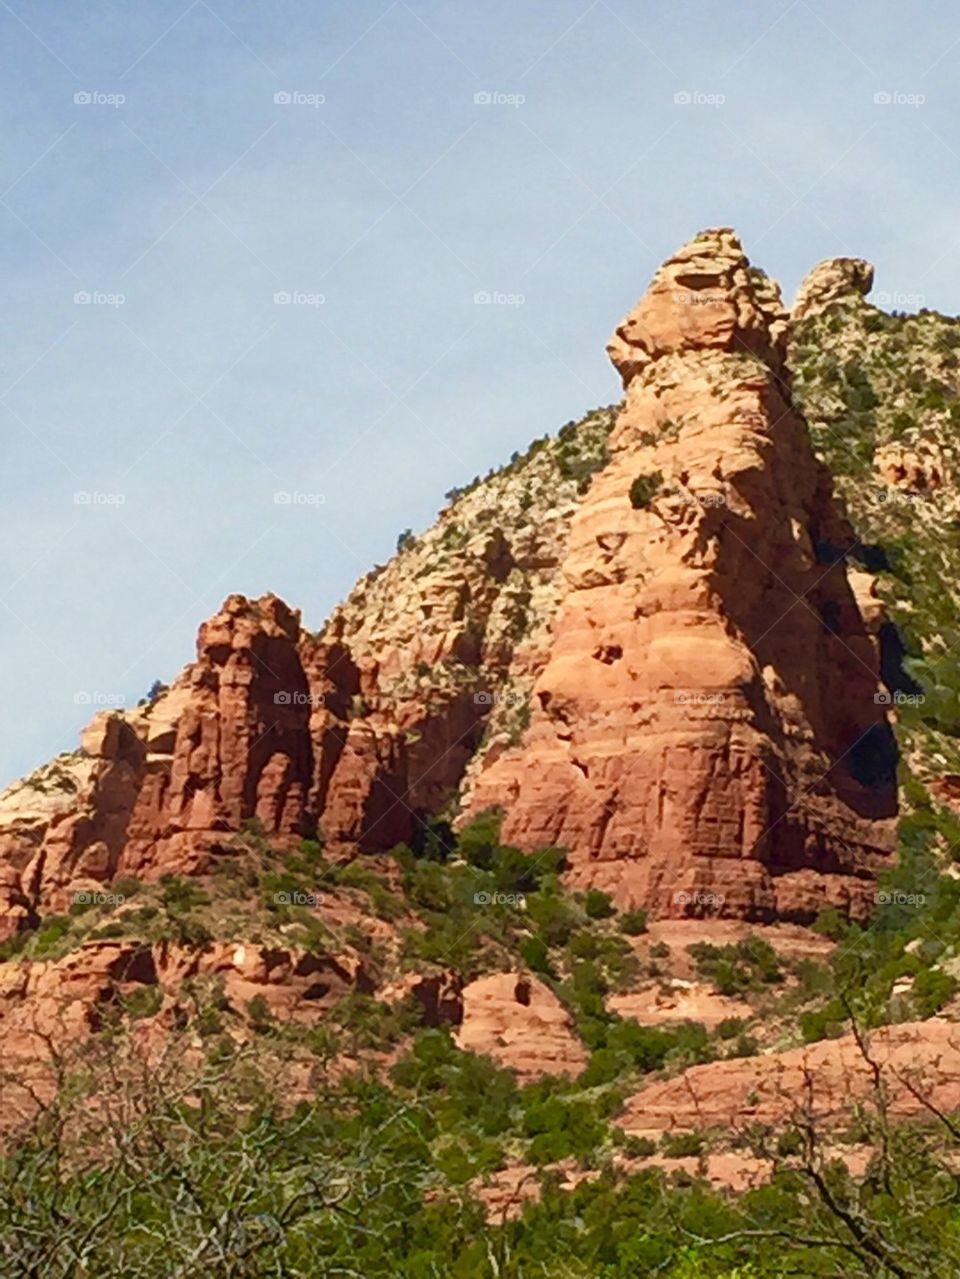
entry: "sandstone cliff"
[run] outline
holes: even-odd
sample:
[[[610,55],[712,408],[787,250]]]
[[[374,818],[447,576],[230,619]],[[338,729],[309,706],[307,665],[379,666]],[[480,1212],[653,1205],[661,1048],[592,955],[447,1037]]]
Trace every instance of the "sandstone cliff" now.
[[[731,231],[704,232],[667,262],[609,346],[626,391],[621,414],[599,410],[455,495],[432,530],[404,538],[395,559],[365,577],[317,635],[303,630],[299,614],[271,595],[254,602],[235,595],[199,630],[197,659],[153,704],[95,719],[80,750],[0,796],[0,929],[6,935],[68,905],[72,892],[122,876],[203,872],[251,821],[282,845],[319,832],[334,856],[381,851],[419,838],[427,819],[500,807],[506,840],[529,850],[557,844],[568,849],[573,887],[597,886],[666,915],[717,913],[749,918],[812,918],[827,903],[864,915],[875,873],[889,856],[896,805],[893,740],[878,693],[878,642],[856,599],[870,599],[870,585],[848,575],[845,555],[854,542],[792,398],[785,360],[787,321],[775,284],[749,264]],[[865,263],[818,269],[804,313],[843,289],[867,287]]]
[[[203,872],[246,823],[255,822],[282,843],[321,832],[331,851],[385,850],[416,837],[425,819],[452,805],[481,742],[509,742],[519,732],[532,680],[545,659],[548,634],[559,597],[558,573],[573,511],[591,474],[603,463],[613,412],[599,409],[535,445],[500,471],[453,494],[435,526],[419,537],[407,536],[395,559],[366,575],[318,635],[303,629],[300,615],[272,595],[253,601],[234,595],[199,629],[196,660],[157,699],[130,712],[102,712],[85,732],[80,752],[64,756],[0,794],[0,939],[68,907],[75,892],[99,888],[116,876]]]
[[[774,284],[751,268],[731,232],[705,232],[663,266],[643,300],[616,332],[609,350],[624,379],[626,400],[610,441],[611,461],[595,479],[573,520],[563,573],[567,589],[556,620],[549,660],[536,685],[532,723],[520,744],[485,770],[473,794],[474,807],[496,804],[505,809],[504,838],[528,849],[557,844],[569,848],[575,884],[608,889],[623,904],[652,905],[661,913],[810,918],[827,903],[861,915],[867,912],[873,874],[890,854],[896,805],[893,736],[878,703],[878,660],[848,578],[844,555],[855,539],[833,500],[830,476],[814,456],[806,426],[792,403],[784,361],[786,319]]]

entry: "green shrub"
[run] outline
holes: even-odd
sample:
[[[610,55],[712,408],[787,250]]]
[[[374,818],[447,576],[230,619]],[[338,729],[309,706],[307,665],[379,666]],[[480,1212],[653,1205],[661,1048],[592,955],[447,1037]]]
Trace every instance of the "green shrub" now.
[[[125,877],[115,880],[111,885],[110,892],[126,900],[137,895],[142,887],[142,883],[138,878],[132,877]]]
[[[663,475],[659,471],[646,475],[638,475],[631,484],[629,492],[629,498],[633,509],[646,509],[663,484]]]
[[[31,930],[21,930],[3,941],[0,941],[0,963],[5,962],[17,956],[24,948],[31,939],[35,937],[35,933]]]
[[[34,935],[32,949],[33,956],[41,957],[52,951],[69,930],[71,925],[71,920],[69,916],[52,916],[43,921]]]
[[[761,988],[765,985],[782,983],[784,977],[776,953],[767,941],[751,934],[733,945],[718,946],[704,942],[692,943],[687,949],[701,977],[712,982],[721,994],[732,996]]]
[[[608,918],[616,914],[616,907],[608,894],[598,889],[589,889],[586,893],[584,899],[584,909],[589,919],[598,920]]]
[[[541,1165],[572,1157],[583,1159],[592,1155],[606,1135],[606,1126],[589,1104],[555,1095],[540,1101],[535,1101],[525,1109],[523,1121],[524,1133],[533,1138],[528,1153],[531,1162]]]
[[[537,936],[532,936],[523,939],[520,945],[520,954],[525,964],[533,971],[551,977],[555,975],[550,959],[549,949],[541,937]]]
[[[576,911],[566,899],[556,894],[541,891],[527,900],[527,915],[538,934],[548,946],[565,946],[580,922]]]
[[[622,932],[630,936],[641,935],[647,931],[648,921],[647,911],[641,909],[632,909],[621,914],[619,918],[619,926]]]
[[[174,875],[161,876],[162,898],[163,906],[170,915],[182,915],[198,907],[210,904],[210,896],[197,884]]]
[[[794,1129],[779,1133],[776,1143],[776,1153],[782,1157],[787,1157],[799,1154],[803,1148],[803,1134]]]
[[[666,1156],[675,1158],[697,1156],[703,1153],[705,1145],[703,1136],[695,1132],[678,1132],[676,1133],[663,1133],[660,1144],[660,1150]]]
[[[263,995],[257,995],[247,1002],[246,1011],[248,1017],[255,1032],[264,1033],[272,1029],[274,1022],[273,1015],[266,1000]]]
[[[626,1139],[623,1146],[624,1152],[627,1156],[634,1158],[647,1158],[657,1153],[657,1143],[649,1137],[629,1135]]]
[[[958,987],[957,980],[941,970],[928,968],[920,971],[915,978],[910,993],[919,1018],[923,1019],[935,1015],[954,996]]]
[[[717,1024],[716,1029],[717,1035],[724,1040],[729,1040],[734,1038],[741,1032],[744,1023],[741,1018],[733,1017],[723,1019]]]
[[[494,852],[499,846],[499,836],[502,814],[498,809],[489,809],[479,814],[457,833],[457,851],[469,864],[488,870],[492,864]]]
[[[158,985],[142,985],[121,998],[121,1005],[128,1016],[133,1019],[139,1019],[152,1016],[159,1012],[163,1002],[163,989]]]
[[[111,921],[94,930],[90,935],[91,939],[113,939],[123,937],[127,930],[125,924],[120,921]]]

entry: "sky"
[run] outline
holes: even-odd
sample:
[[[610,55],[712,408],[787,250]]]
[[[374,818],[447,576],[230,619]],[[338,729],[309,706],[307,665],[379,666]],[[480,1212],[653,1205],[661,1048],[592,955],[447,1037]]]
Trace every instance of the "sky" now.
[[[639,2],[635,0],[332,0],[100,2],[0,0],[0,266],[5,294],[0,310],[0,786],[78,742],[78,732],[98,706],[135,704],[157,678],[170,680],[193,655],[197,627],[231,593],[279,593],[316,629],[361,574],[392,555],[400,531],[428,527],[448,491],[620,392],[604,344],[662,260],[704,226],[733,225],[752,260],[780,281],[789,300],[808,268],[830,255],[864,256],[876,264],[875,300],[895,308],[959,311],[960,9],[941,0],[913,8],[897,0],[780,0]]]

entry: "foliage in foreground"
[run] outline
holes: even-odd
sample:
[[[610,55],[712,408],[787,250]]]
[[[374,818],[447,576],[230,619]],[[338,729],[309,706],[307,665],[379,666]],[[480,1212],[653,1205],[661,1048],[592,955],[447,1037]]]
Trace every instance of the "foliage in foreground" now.
[[[597,1115],[573,1116],[547,1082],[524,1090],[489,1061],[458,1052],[442,1032],[423,1031],[387,1081],[356,1076],[322,1087],[310,1104],[287,1105],[255,1054],[213,1035],[200,1053],[193,1038],[171,1043],[162,1062],[145,1069],[125,1039],[89,1042],[63,1075],[60,1100],[43,1107],[0,1163],[0,1274],[55,1279],[106,1279],[113,1276],[180,1277],[352,1276],[419,1279],[523,1279],[552,1276],[606,1279],[806,1276],[951,1277],[960,1272],[960,1178],[954,1170],[960,1130],[949,1115],[931,1114],[931,1128],[898,1129],[889,1123],[884,1092],[879,1084],[861,1116],[858,1137],[874,1154],[866,1177],[851,1178],[799,1098],[791,1129],[778,1137],[759,1130],[735,1134],[741,1148],[769,1159],[772,1181],[739,1197],[718,1193],[697,1178],[649,1168],[627,1175],[603,1158],[593,1179],[565,1192],[550,1169],[539,1174],[544,1195],[517,1220],[488,1222],[471,1184],[499,1162],[498,1144],[516,1128],[550,1133],[579,1122],[587,1140],[599,1142],[605,1126]]]

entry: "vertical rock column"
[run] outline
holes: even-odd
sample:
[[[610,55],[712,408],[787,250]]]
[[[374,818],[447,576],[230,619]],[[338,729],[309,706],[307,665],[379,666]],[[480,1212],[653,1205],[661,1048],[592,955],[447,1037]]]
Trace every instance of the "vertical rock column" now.
[[[470,809],[504,808],[503,839],[529,850],[556,844],[568,849],[573,886],[601,886],[623,905],[644,905],[662,914],[809,919],[829,903],[861,916],[870,901],[874,873],[891,850],[896,801],[893,736],[874,697],[878,684],[876,657],[847,578],[844,551],[854,539],[834,504],[829,475],[814,456],[805,423],[791,404],[782,351],[786,320],[775,283],[750,266],[733,232],[715,229],[698,236],[666,263],[607,348],[624,381],[625,403],[612,437],[611,462],[595,478],[574,518],[564,568],[566,593],[555,623],[549,660],[535,687],[535,710],[522,742],[483,770]]]

